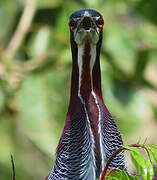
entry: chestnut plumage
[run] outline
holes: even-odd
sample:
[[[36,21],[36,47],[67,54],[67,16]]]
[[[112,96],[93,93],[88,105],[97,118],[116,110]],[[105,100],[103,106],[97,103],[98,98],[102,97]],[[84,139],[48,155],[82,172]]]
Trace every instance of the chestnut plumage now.
[[[101,82],[100,59],[100,52],[103,34],[103,29],[104,21],[102,15],[97,11],[90,9],[83,9],[74,12],[70,17],[69,21],[72,58],[72,67],[71,88],[70,101],[64,128],[57,148],[56,159],[54,166],[48,177],[48,180],[94,180],[100,176],[109,156],[118,148],[123,145],[120,133],[115,122],[105,105],[102,98]],[[115,168],[125,169],[124,155],[120,153],[115,156],[109,167],[110,169]]]

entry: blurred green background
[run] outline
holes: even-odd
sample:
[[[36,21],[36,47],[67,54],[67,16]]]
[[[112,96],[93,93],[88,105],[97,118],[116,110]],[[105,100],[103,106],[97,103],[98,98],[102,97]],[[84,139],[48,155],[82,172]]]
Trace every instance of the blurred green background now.
[[[71,63],[71,55],[69,37],[68,19],[70,14],[74,11],[81,8],[94,8],[103,14],[105,22],[101,57],[102,79],[102,84],[104,101],[120,128],[125,144],[136,143],[140,136],[144,141],[147,137],[147,144],[156,143],[157,133],[157,0],[63,0],[0,0],[0,107],[0,179],[5,180],[11,179],[12,175],[10,156],[12,153],[15,163],[17,180],[38,180],[43,179],[50,171],[54,162],[55,152],[64,123],[68,106],[70,87]]]

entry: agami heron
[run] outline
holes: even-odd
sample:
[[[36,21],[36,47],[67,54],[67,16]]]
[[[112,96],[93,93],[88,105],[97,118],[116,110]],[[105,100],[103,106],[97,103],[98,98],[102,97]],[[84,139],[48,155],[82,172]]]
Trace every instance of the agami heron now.
[[[122,141],[119,129],[117,127],[114,120],[105,105],[102,98],[101,81],[100,60],[100,52],[103,34],[103,29],[104,21],[102,15],[97,11],[90,9],[83,9],[73,12],[69,19],[70,36],[72,56],[72,67],[71,88],[70,101],[65,124],[59,143],[56,154],[56,161],[54,166],[48,177],[48,180],[94,180],[100,176],[109,156],[119,147],[122,146]],[[115,156],[109,167],[110,169],[115,168],[125,169],[124,155],[120,153]]]

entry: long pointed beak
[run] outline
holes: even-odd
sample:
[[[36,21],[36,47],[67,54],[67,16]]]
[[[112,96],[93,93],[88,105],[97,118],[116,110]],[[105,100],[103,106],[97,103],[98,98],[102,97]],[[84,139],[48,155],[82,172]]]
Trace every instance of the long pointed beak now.
[[[85,40],[89,40],[92,44],[96,44],[98,42],[99,36],[98,29],[96,24],[93,19],[89,16],[84,16],[80,21],[77,26],[76,30],[74,32],[75,42],[78,44],[82,44]]]

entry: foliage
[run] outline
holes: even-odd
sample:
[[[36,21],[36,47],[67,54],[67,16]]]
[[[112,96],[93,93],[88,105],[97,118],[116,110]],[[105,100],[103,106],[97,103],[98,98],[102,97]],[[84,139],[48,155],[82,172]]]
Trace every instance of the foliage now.
[[[155,1],[146,2],[145,0],[121,0],[117,1],[111,0],[70,0],[66,1],[56,0],[0,0],[0,107],[0,179],[11,179],[11,174],[10,153],[14,158],[16,169],[16,178],[26,180],[43,179],[49,172],[52,167],[56,148],[64,123],[68,106],[70,87],[71,57],[69,38],[68,20],[69,16],[74,10],[82,8],[92,8],[96,9],[102,13],[105,19],[104,36],[102,47],[101,60],[103,96],[105,103],[121,129],[124,141],[127,144],[141,136],[146,136],[150,137],[149,142],[156,143],[157,117],[157,63],[156,59],[157,53],[157,26],[156,12],[157,6]],[[157,151],[151,145],[152,152]]]
[[[155,180],[155,173],[157,173],[157,161],[156,163],[157,155],[157,146],[153,145],[146,146],[143,144],[133,144],[129,146],[124,145],[123,147],[124,147],[123,151],[125,150],[129,150],[130,152],[130,156],[133,164],[134,164],[136,170],[137,175],[134,175],[127,173],[123,170],[117,169],[113,169],[109,171],[103,177],[102,175],[101,180],[140,180],[142,177],[142,180],[151,180],[154,178]],[[144,149],[148,156],[148,159],[144,157],[144,156],[139,150],[139,148],[142,149],[140,148]]]

